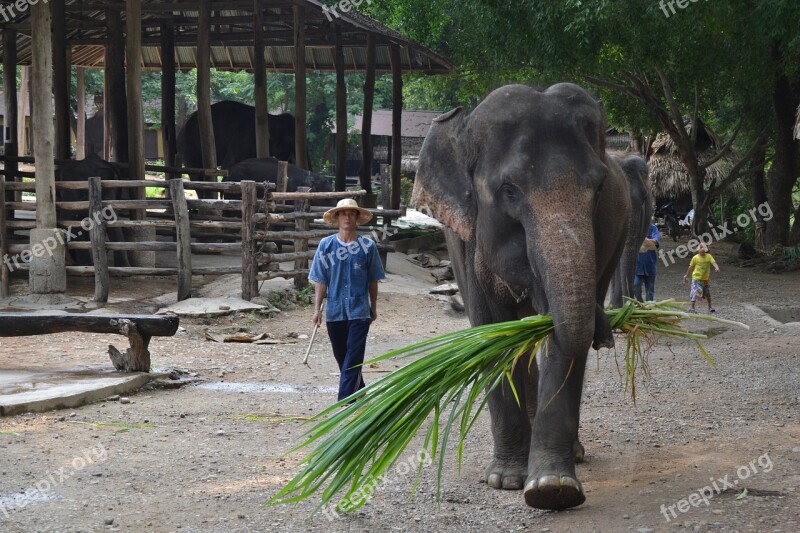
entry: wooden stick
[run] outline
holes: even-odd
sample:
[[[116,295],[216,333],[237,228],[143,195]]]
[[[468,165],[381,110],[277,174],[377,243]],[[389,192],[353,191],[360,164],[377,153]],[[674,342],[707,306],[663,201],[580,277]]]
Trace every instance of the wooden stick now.
[[[319,323],[315,324],[314,328],[312,332],[309,344],[303,360],[303,364],[309,368],[308,360],[309,356],[315,337],[320,325],[321,321]],[[324,310],[324,301],[320,308],[320,314],[322,314]]]

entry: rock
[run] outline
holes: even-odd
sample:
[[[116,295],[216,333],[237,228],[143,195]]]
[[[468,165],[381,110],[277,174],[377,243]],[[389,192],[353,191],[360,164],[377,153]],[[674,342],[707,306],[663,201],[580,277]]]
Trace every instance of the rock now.
[[[120,396],[119,401],[121,404],[130,404],[131,402],[131,400],[127,397],[121,397]]]
[[[221,305],[217,308],[222,311],[228,311],[232,308],[228,305]]]
[[[74,412],[71,412],[69,415],[70,418],[75,417],[78,415]]]
[[[104,520],[104,524],[108,526],[113,525],[114,521],[114,518],[110,517],[106,517]]]
[[[216,437],[217,436],[222,436],[226,435],[226,432],[224,430],[220,429],[215,432]]]
[[[112,395],[105,399],[108,401],[119,401],[120,399],[120,395]]]

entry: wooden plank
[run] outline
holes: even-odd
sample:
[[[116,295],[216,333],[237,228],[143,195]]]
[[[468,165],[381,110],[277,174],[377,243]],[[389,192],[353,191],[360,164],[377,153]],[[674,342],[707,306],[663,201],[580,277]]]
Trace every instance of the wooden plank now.
[[[295,149],[296,165],[305,169],[310,169],[308,157],[306,123],[307,115],[306,103],[307,99],[307,88],[305,54],[305,15],[304,8],[300,5],[294,5],[293,10],[294,55],[295,89]]]
[[[177,298],[181,301],[191,297],[192,265],[191,230],[188,209],[182,179],[170,179],[170,190],[175,220],[177,248],[178,289]]]
[[[257,200],[255,181],[242,181],[242,199],[241,203],[242,221],[241,239],[242,257],[242,299],[249,301],[258,294],[258,285],[257,280],[258,268],[256,257],[255,225],[253,220],[253,216],[256,210]]]
[[[27,154],[29,150],[27,130],[26,124],[25,111],[28,101],[31,97],[29,93],[30,85],[30,81],[31,67],[22,65],[20,68],[20,77],[19,94],[17,102],[17,120],[21,117],[21,122],[22,126],[17,128],[17,146],[18,154]],[[14,71],[3,71],[10,74]],[[8,49],[4,47],[4,51]]]
[[[13,182],[17,179],[18,163],[14,160],[18,155],[18,107],[16,74],[17,52],[17,32],[5,28],[3,32],[3,71],[5,114],[3,118],[4,134],[4,155],[3,164],[7,181]],[[14,195],[10,193],[8,199],[0,195],[0,201],[8,200],[14,201]],[[23,130],[25,121],[23,114]]]
[[[258,260],[260,264],[268,264],[273,262],[278,263],[290,261],[295,261],[299,259],[313,259],[316,250],[307,250],[300,252],[280,253],[264,254]]]
[[[0,313],[0,337],[28,336],[76,331],[95,333],[112,333],[125,335],[121,330],[124,320],[134,321],[141,334],[151,336],[171,336],[175,334],[179,325],[179,317],[175,315],[131,315],[59,313],[15,313]]]
[[[117,162],[128,162],[128,121],[125,69],[124,63],[125,53],[124,29],[119,8],[110,7],[105,13],[108,26],[108,35],[115,36],[108,44],[106,48],[105,69],[107,74],[106,83],[107,90],[104,104],[109,110],[108,120],[106,124],[110,134],[110,152],[106,152],[106,160]]]
[[[90,214],[94,223],[90,231],[91,246],[94,268],[95,266],[95,282],[94,301],[101,303],[108,302],[109,286],[109,278],[106,245],[106,229],[102,212],[102,190],[100,177],[88,177],[89,190]]]
[[[372,194],[372,178],[373,149],[371,135],[372,115],[374,102],[375,80],[375,64],[376,60],[375,41],[374,35],[369,34],[367,40],[367,54],[366,58],[367,64],[364,87],[364,104],[362,126],[362,165],[360,171],[360,185],[368,194]]]

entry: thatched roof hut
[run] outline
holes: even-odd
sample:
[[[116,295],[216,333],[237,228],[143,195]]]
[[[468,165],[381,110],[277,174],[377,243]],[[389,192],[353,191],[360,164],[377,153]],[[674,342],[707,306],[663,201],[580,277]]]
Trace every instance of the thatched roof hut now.
[[[647,160],[653,195],[657,204],[667,201],[673,201],[677,202],[691,196],[689,178],[685,168],[677,153],[675,143],[668,134],[662,132],[657,135],[649,150]],[[720,143],[711,131],[700,122],[701,127],[696,140],[696,147],[701,163],[708,161],[716,155]],[[722,181],[727,175],[733,165],[731,153],[709,166],[706,173],[706,185],[710,184],[713,180]]]

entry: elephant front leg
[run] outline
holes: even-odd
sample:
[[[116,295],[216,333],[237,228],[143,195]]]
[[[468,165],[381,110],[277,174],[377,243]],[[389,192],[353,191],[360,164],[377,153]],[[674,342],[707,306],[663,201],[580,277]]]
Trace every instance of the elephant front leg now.
[[[543,509],[564,509],[582,504],[585,500],[585,494],[575,472],[579,412],[585,366],[585,359],[570,359],[552,351],[549,356],[540,356],[539,367],[540,375],[537,412],[532,424],[531,443],[528,465],[528,476],[524,491],[526,503],[533,507]]]
[[[489,486],[496,489],[517,490],[522,489],[528,474],[528,458],[531,441],[530,415],[526,408],[526,397],[530,399],[532,391],[535,406],[536,365],[530,365],[530,375],[527,362],[524,358],[516,366],[513,377],[515,386],[520,399],[521,405],[517,403],[515,396],[506,382],[496,388],[491,394],[488,402],[491,418],[491,426],[494,443],[494,457],[486,469],[486,481]]]

